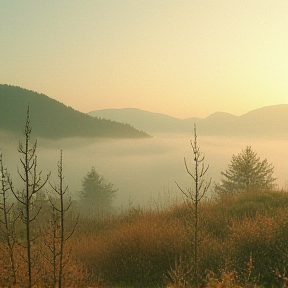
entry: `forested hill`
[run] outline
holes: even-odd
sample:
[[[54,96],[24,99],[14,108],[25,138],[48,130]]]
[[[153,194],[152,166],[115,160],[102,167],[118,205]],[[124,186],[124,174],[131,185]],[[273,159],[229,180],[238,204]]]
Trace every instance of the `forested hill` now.
[[[121,138],[142,138],[150,136],[144,132],[137,130],[128,124],[124,124],[109,120],[96,118],[90,116],[75,110],[43,94],[41,94],[15,86],[4,85],[0,85],[0,130],[16,133],[23,131],[23,127],[25,123],[27,108],[29,103],[31,124],[33,131],[33,135],[37,137],[48,138],[83,137],[98,137]]]

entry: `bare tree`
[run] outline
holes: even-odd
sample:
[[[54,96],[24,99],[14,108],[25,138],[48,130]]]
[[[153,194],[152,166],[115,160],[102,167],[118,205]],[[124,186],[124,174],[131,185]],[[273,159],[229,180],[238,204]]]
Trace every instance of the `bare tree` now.
[[[194,171],[191,171],[188,166],[186,158],[184,158],[184,162],[186,170],[189,175],[192,179],[194,185],[187,187],[183,190],[176,181],[177,186],[183,194],[185,198],[185,202],[187,206],[192,212],[193,217],[193,221],[188,220],[188,224],[192,226],[194,233],[193,270],[193,278],[196,283],[199,279],[199,261],[198,257],[199,251],[198,252],[200,242],[199,235],[199,206],[200,202],[203,198],[208,190],[211,183],[211,177],[209,181],[205,181],[205,175],[209,169],[209,165],[205,168],[204,162],[205,156],[200,150],[197,143],[197,137],[196,126],[194,123],[194,140],[190,140],[190,142],[192,149],[194,165]]]
[[[7,246],[11,272],[12,272],[13,284],[16,284],[17,280],[16,274],[17,270],[15,258],[15,247],[16,241],[15,232],[16,234],[15,224],[20,215],[14,217],[12,209],[15,203],[8,204],[9,190],[10,190],[8,180],[8,174],[6,169],[4,169],[2,158],[2,153],[0,153],[0,209],[2,212],[2,216],[0,219],[0,226],[2,233],[3,231],[4,240]]]
[[[28,274],[28,287],[32,287],[32,269],[31,246],[32,243],[37,237],[32,238],[31,231],[31,224],[36,218],[39,214],[41,207],[39,207],[37,211],[33,212],[33,202],[37,192],[41,190],[49,179],[50,174],[46,175],[46,176],[43,182],[41,177],[42,171],[37,172],[37,158],[36,154],[37,142],[36,140],[31,146],[30,139],[32,130],[30,124],[30,116],[29,105],[27,111],[26,122],[24,128],[25,143],[19,142],[18,151],[21,155],[20,159],[22,171],[22,173],[18,166],[18,173],[21,179],[24,183],[24,187],[20,190],[16,190],[13,186],[11,178],[9,177],[9,182],[10,188],[13,193],[19,204],[19,208],[21,219],[25,226],[26,232],[26,243],[22,246],[26,248],[27,253],[26,257],[22,257],[27,264]]]
[[[72,229],[66,235],[65,214],[68,211],[72,203],[70,198],[69,204],[65,204],[64,197],[68,189],[68,186],[64,187],[63,182],[64,178],[63,173],[63,164],[62,149],[60,155],[60,159],[58,163],[58,173],[59,185],[53,185],[49,183],[51,187],[56,194],[56,199],[49,198],[52,208],[52,218],[48,232],[50,241],[44,241],[44,243],[50,252],[50,256],[46,254],[42,254],[44,257],[53,268],[53,279],[54,285],[58,284],[58,288],[62,288],[62,282],[64,275],[63,270],[68,262],[71,252],[71,248],[66,255],[66,261],[64,261],[65,252],[64,249],[64,245],[73,234],[75,230],[76,226],[78,222],[78,217]]]

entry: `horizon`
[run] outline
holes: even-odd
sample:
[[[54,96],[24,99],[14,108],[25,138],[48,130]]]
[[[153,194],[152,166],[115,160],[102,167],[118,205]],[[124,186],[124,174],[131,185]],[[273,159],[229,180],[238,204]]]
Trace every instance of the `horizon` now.
[[[250,112],[268,107],[287,105],[288,105],[288,103],[278,103],[280,104],[275,104],[267,105],[255,108],[238,115],[225,111],[216,111],[212,112],[208,115],[200,117],[194,116],[190,116],[183,118],[167,114],[160,112],[156,112],[139,108],[133,107],[112,108],[105,108],[93,110],[87,112],[83,112],[72,106],[70,106],[73,110],[86,114],[88,114],[95,111],[110,110],[126,110],[124,109],[139,110],[145,112],[165,115],[168,116],[178,119],[183,120],[190,118],[195,118],[204,119],[209,117],[214,114],[218,113],[229,114],[238,117],[240,117]],[[13,85],[5,83],[0,83],[0,85],[5,85],[17,87],[22,89],[27,90],[34,92],[38,94],[42,94],[53,100],[55,100],[63,104],[68,107],[69,107],[69,106],[59,100],[51,97],[50,96],[38,91],[31,90],[23,87]]]
[[[165,115],[168,116],[178,119],[183,120],[190,118],[196,118],[203,119],[207,118],[212,115],[218,113],[229,114],[233,116],[240,117],[248,113],[253,111],[262,109],[268,107],[287,105],[288,107],[288,104],[282,103],[279,104],[275,104],[259,107],[248,111],[242,114],[238,115],[233,114],[229,112],[223,111],[216,111],[206,116],[202,117],[191,116],[186,118],[180,118],[167,114],[145,110],[138,108],[129,107],[119,108],[106,108],[95,110],[90,111],[87,113],[84,114],[88,114],[95,111],[114,110],[126,110],[124,109],[139,110],[145,112],[146,112]],[[80,110],[79,112],[81,112]]]
[[[250,112],[268,107],[287,105],[288,105],[288,103],[279,103],[281,104],[276,104],[268,105],[256,108],[253,109],[245,112],[245,113],[238,115],[229,112],[223,111],[217,111],[211,112],[211,114],[201,117],[193,116],[189,116],[185,118],[182,118],[167,114],[159,112],[155,112],[134,107],[111,108],[107,108],[92,110],[87,112],[83,112],[74,107],[70,106],[73,110],[86,114],[88,114],[95,111],[110,110],[126,110],[124,109],[139,110],[145,112],[166,115],[164,116],[169,116],[177,119],[184,120],[190,118],[195,118],[204,119],[209,117],[214,114],[218,113],[229,114],[238,117],[240,117]],[[6,85],[11,86],[18,87],[22,89],[29,90],[38,94],[42,94],[53,100],[55,100],[63,104],[68,107],[70,107],[69,106],[64,103],[45,94],[40,92],[31,90],[23,87],[12,85],[4,83],[0,83],[0,85]]]
[[[284,0],[266,1],[253,0],[245,1],[206,0],[208,1],[189,0],[175,1],[171,0],[125,1],[110,0],[102,1],[80,1],[73,0],[63,3],[54,0],[48,1],[2,1],[0,12],[0,28],[2,43],[0,50],[0,60],[4,68],[0,72],[0,81],[44,94],[64,104],[84,113],[102,109],[120,109],[128,107],[159,113],[182,119],[191,117],[204,118],[218,111],[240,116],[252,110],[271,105],[288,104],[288,2]]]

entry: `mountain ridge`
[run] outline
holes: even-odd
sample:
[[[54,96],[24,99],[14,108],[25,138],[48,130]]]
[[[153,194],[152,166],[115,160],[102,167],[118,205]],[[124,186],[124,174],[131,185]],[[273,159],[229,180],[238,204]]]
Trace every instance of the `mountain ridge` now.
[[[60,102],[45,95],[16,86],[12,86],[5,84],[0,84],[0,130],[16,133],[20,133],[25,123],[27,108],[29,104],[31,124],[34,136],[45,138],[89,137],[112,138],[136,138],[151,137],[146,133],[138,130],[128,124],[118,123],[114,121],[95,118],[75,110],[71,107],[69,107]]]
[[[127,123],[138,129],[146,132],[146,127],[153,133],[158,131],[162,131],[163,133],[172,131],[174,132],[181,131],[181,124],[179,123],[179,119],[171,116],[159,113],[151,112],[143,110],[136,108],[124,108],[120,109],[107,109],[97,110],[97,115],[96,117],[113,120],[118,122]],[[95,117],[93,111],[87,114]]]
[[[264,107],[252,110],[240,116],[236,116],[230,113],[224,112],[215,112],[205,118],[192,117],[184,119],[177,118],[164,114],[151,112],[133,108],[95,110],[88,113],[89,115],[122,122],[127,123],[139,129],[151,134],[156,133],[176,133],[189,132],[193,131],[193,125],[196,124],[199,135],[240,136],[271,137],[288,136],[288,132],[286,127],[288,123],[288,104],[277,104],[279,105],[264,106]],[[129,113],[133,113],[131,111],[138,115],[137,122],[130,118],[128,114],[124,113],[129,109]],[[145,114],[145,118],[141,116]]]

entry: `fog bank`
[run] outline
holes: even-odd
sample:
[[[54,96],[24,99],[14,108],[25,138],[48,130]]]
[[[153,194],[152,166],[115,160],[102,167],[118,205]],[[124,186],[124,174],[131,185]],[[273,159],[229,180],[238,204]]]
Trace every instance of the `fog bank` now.
[[[192,183],[190,178],[186,172],[183,160],[185,156],[192,171],[193,165],[192,151],[189,140],[193,138],[193,134],[161,134],[149,139],[127,139],[123,140],[115,139],[68,139],[57,141],[38,139],[37,155],[39,169],[43,170],[43,174],[51,172],[50,182],[53,184],[57,182],[57,165],[61,148],[63,152],[63,164],[65,180],[73,197],[77,197],[81,188],[82,180],[93,166],[109,182],[113,183],[115,188],[118,188],[117,197],[114,202],[114,206],[118,208],[130,206],[153,207],[163,208],[175,201],[181,201],[182,196],[174,181],[184,188]],[[253,150],[257,152],[261,160],[266,159],[275,166],[275,175],[279,187],[287,189],[288,171],[287,161],[288,157],[287,140],[277,140],[216,137],[198,136],[198,142],[201,150],[205,155],[205,164],[210,166],[207,176],[207,180],[212,176],[212,183],[221,181],[221,172],[226,169],[231,160],[232,155],[240,153],[246,146],[252,146]],[[17,150],[18,141],[5,140],[2,135],[0,145],[3,155],[4,164],[8,169],[14,180],[15,185],[21,185],[17,171],[17,166],[21,167]]]

